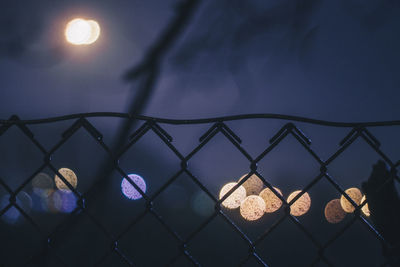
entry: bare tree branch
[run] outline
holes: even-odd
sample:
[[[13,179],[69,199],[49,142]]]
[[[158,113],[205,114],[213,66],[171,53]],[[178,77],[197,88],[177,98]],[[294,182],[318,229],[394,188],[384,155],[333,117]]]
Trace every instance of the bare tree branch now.
[[[133,115],[131,119],[125,120],[119,129],[114,140],[112,151],[115,155],[125,143],[129,135],[130,131],[134,126],[135,122],[134,116],[142,113],[148,102],[155,88],[160,72],[164,57],[169,51],[189,23],[191,18],[201,0],[183,0],[177,7],[177,14],[168,25],[154,44],[148,51],[143,59],[139,64],[132,68],[124,75],[124,79],[135,83],[139,82],[139,87],[129,106],[128,114]],[[97,206],[100,210],[103,206],[101,202],[105,201],[104,194],[111,182],[108,178],[113,170],[113,164],[108,157],[100,167],[96,175],[97,183],[96,187],[93,187],[97,194],[92,194],[94,190],[90,190],[87,195],[91,194],[98,197],[98,202]]]

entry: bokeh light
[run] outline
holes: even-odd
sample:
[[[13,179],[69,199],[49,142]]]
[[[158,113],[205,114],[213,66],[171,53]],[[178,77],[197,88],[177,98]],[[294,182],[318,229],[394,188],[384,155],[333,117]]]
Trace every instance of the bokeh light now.
[[[364,206],[362,206],[361,210],[363,214],[367,217],[371,216],[370,215],[370,212],[369,207],[367,202]],[[365,200],[366,202],[366,196],[364,195],[361,200],[360,204],[362,204]]]
[[[309,210],[311,206],[311,199],[308,193],[306,192],[290,206],[290,214],[294,216],[301,216],[307,213]],[[296,191],[292,192],[287,199],[288,204],[291,200],[293,200],[300,192],[301,194],[301,189]]]
[[[76,174],[71,169],[67,168],[60,168],[58,171],[67,181],[73,188],[76,188],[78,182]],[[71,191],[70,190],[70,189],[61,179],[57,174],[55,177],[55,183],[57,188],[61,190]]]
[[[121,183],[121,188],[122,192],[128,199],[135,200],[142,198],[142,196],[140,192],[136,190],[134,186],[125,178],[124,177]],[[129,174],[128,176],[130,180],[131,181],[137,185],[145,194],[146,191],[146,184],[143,178],[140,176],[136,174]]]
[[[239,207],[240,207],[241,203],[246,197],[246,192],[245,188],[241,185],[231,194],[222,202],[222,206],[223,206],[229,209],[235,209]],[[220,191],[219,198],[222,199],[226,193],[232,189],[233,187],[237,185],[237,183],[235,182],[230,182],[223,186],[221,190]]]
[[[100,26],[96,21],[92,20],[87,20],[80,18],[76,18],[67,23],[65,31],[65,36],[67,41],[72,44],[77,45],[88,45],[94,43],[98,38],[100,34]]]
[[[344,191],[358,206],[361,203],[362,195],[361,191],[357,188],[350,188]],[[343,194],[340,199],[340,202],[342,207],[345,212],[350,213],[354,212],[355,208],[346,198]]]
[[[58,213],[59,211],[55,206],[55,204],[53,196],[56,191],[58,191],[59,190],[50,189],[45,191],[47,192],[43,194],[42,193],[40,200],[40,207],[42,212],[54,213]],[[63,192],[67,192],[69,191],[65,191]]]
[[[21,213],[15,206],[11,206],[1,217],[1,218],[5,223],[10,224],[15,224],[19,222],[22,218],[22,214]],[[32,206],[32,200],[30,196],[25,192],[21,190],[16,197],[16,204],[21,208],[27,213],[31,212]],[[0,200],[0,210],[2,210],[10,204],[10,194],[9,196],[8,194],[3,196]]]
[[[32,183],[33,192],[37,195],[41,195],[45,192],[49,190],[54,188],[54,183],[53,179],[47,174],[42,172],[38,174],[32,179],[31,185]]]
[[[68,213],[72,212],[77,206],[77,202],[76,204],[77,199],[75,195],[70,191],[56,190],[51,195],[51,200],[50,200],[55,210],[60,211],[58,212]]]
[[[245,188],[247,195],[258,195],[261,191],[263,189],[264,185],[262,181],[257,175],[254,174],[252,175],[241,185]],[[248,174],[244,174],[239,180],[239,183],[244,177]]]
[[[342,208],[341,204],[340,203],[340,199],[333,199],[326,204],[324,212],[326,220],[330,223],[335,224],[340,222],[345,218],[346,214],[346,213]]]
[[[261,191],[259,195],[264,201],[266,205],[266,213],[272,213],[276,211],[282,206],[282,202],[280,198],[274,193],[272,191],[270,188],[265,188],[265,189]],[[281,190],[275,187],[273,187],[273,188],[282,196],[283,196]]]
[[[199,192],[195,193],[191,200],[191,204],[193,209],[198,215],[203,216],[208,216],[212,214],[214,210],[214,203],[210,197],[203,191],[197,191]]]
[[[246,220],[250,221],[254,221],[260,219],[264,214],[266,209],[266,205],[264,201],[260,196],[256,195],[250,195],[252,196],[247,196],[243,201],[240,206],[240,213],[242,217]]]

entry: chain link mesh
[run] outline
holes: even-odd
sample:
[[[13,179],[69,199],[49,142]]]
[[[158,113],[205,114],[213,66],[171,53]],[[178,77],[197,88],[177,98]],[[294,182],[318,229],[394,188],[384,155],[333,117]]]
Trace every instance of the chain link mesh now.
[[[52,119],[24,121],[15,116],[1,122],[0,139],[13,138],[5,134],[12,128],[17,128],[39,152],[39,165],[15,187],[9,185],[11,178],[1,172],[0,185],[9,198],[7,203],[1,207],[0,216],[3,216],[13,208],[17,209],[25,221],[25,231],[5,233],[6,226],[2,225],[3,230],[2,253],[6,253],[8,244],[36,236],[39,241],[22,250],[25,255],[19,255],[19,250],[8,252],[18,257],[0,257],[0,265],[24,264],[30,266],[70,266],[74,263],[67,259],[73,254],[80,255],[77,262],[87,262],[85,258],[91,257],[91,264],[102,266],[143,266],[150,257],[158,258],[159,264],[172,266],[207,265],[203,260],[208,257],[211,262],[225,262],[221,258],[230,256],[209,252],[202,256],[197,246],[202,250],[213,251],[226,239],[233,255],[238,250],[244,251],[236,259],[236,264],[247,266],[277,266],[265,247],[271,246],[270,237],[287,223],[294,225],[308,243],[305,247],[312,250],[306,264],[314,266],[337,266],[337,261],[332,259],[332,254],[339,253],[334,244],[355,227],[364,227],[378,244],[389,245],[366,216],[362,216],[361,209],[366,203],[358,205],[345,192],[345,188],[329,171],[330,166],[357,140],[361,140],[395,172],[400,162],[390,159],[381,148],[380,142],[370,131],[370,127],[398,127],[399,122],[357,123],[330,123],[295,117],[254,115],[189,121],[136,117],[142,124],[130,136],[123,148],[113,152],[99,129],[90,121],[91,117],[114,121],[117,117],[128,118],[126,114],[81,114],[71,116]],[[123,162],[136,160],[128,158],[130,151],[136,149],[135,145],[151,133],[158,138],[156,145],[164,144],[170,156],[179,166],[167,180],[158,181],[159,185],[152,193],[146,192],[130,179],[126,179],[141,195],[142,199],[131,206],[113,207],[118,223],[110,223],[105,210],[111,206],[104,201],[115,199],[113,191],[97,191],[105,179],[110,184],[120,183],[123,177],[128,178],[129,173]],[[317,167],[317,174],[307,182],[298,195],[288,203],[284,197],[277,192],[272,181],[259,171],[258,164],[288,137],[292,136],[311,157]],[[331,234],[323,242],[303,220],[290,214],[290,206],[304,194],[322,183],[328,183],[339,195],[343,195],[356,207],[354,213]],[[222,135],[241,156],[248,168],[248,173],[221,199],[209,188],[207,183],[190,167],[191,160],[208,145],[212,146],[217,136]],[[96,180],[84,189],[74,186],[67,177],[63,176],[53,158],[76,134],[82,128],[99,149],[99,154],[105,155],[114,174]],[[224,208],[221,203],[254,174],[284,203],[280,213],[264,225],[259,223],[255,227],[261,231],[251,234],[251,226],[236,218],[232,212]],[[47,169],[57,175],[75,196],[76,206],[71,212],[63,215],[44,215],[45,219],[26,211],[18,201],[18,195],[30,185],[35,176]],[[185,213],[170,214],[166,216],[157,203],[166,191],[174,189],[178,181],[182,183],[189,182],[211,202],[214,208],[202,220],[183,226]],[[278,119],[282,127],[270,138],[269,143],[258,155],[252,156],[244,147],[240,136],[227,125],[229,121],[241,121],[247,119],[253,119],[260,123],[270,119]],[[324,161],[311,144],[311,141],[296,124],[303,122],[321,125],[326,132],[335,126],[345,128],[347,132],[334,152]],[[209,128],[199,137],[198,144],[186,153],[180,152],[172,135],[166,129],[168,125],[176,125],[182,128],[192,125],[205,125]],[[64,122],[60,140],[48,148],[37,139],[31,127],[41,127],[45,124],[57,125],[60,121]],[[221,224],[228,233],[207,230],[210,224]],[[391,257],[384,253],[384,257],[377,256],[382,266],[389,266]],[[283,246],[283,250],[289,258],[297,256]],[[45,220],[55,220],[50,217],[57,216],[57,222],[49,226]],[[79,242],[86,242],[86,247],[73,249]],[[206,240],[196,240],[206,231]],[[283,244],[296,241],[286,237]],[[117,215],[130,213],[129,219]],[[81,232],[70,232],[72,228],[81,229]],[[175,216],[174,223],[165,218]],[[86,157],[87,164],[94,160]],[[150,235],[143,238],[143,231]],[[383,251],[377,250],[376,254],[381,255]],[[21,162],[21,169],[26,162]],[[69,157],[77,157],[69,153]]]

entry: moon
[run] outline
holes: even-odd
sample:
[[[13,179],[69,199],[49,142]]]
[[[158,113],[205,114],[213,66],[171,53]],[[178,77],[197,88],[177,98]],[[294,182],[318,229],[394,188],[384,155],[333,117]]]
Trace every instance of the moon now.
[[[66,40],[70,43],[74,45],[89,45],[95,42],[99,38],[101,30],[99,25],[96,21],[92,20],[87,20],[80,18],[76,18],[67,23],[65,30],[65,34]]]
[[[101,30],[99,25],[96,21],[92,20],[87,20],[87,22],[91,27],[91,34],[89,38],[87,40],[85,44],[89,45],[90,44],[94,43],[99,38]]]

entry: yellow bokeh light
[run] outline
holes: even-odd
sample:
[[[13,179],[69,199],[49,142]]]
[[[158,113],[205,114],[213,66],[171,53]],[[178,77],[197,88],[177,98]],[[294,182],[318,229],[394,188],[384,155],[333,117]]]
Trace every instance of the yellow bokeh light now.
[[[274,193],[273,193],[271,189],[267,188],[266,188],[260,192],[259,196],[265,201],[266,207],[266,212],[268,213],[272,213],[276,211],[282,206],[282,202],[280,198]],[[275,190],[282,196],[283,196],[281,191],[278,188],[274,187]]]
[[[97,40],[100,35],[100,26],[96,21],[92,20],[87,20],[80,18],[76,18],[67,23],[65,31],[65,36],[67,41],[72,44],[77,45],[88,45],[93,43]]]
[[[74,188],[76,188],[77,184],[77,177],[75,173],[70,169],[66,168],[62,168],[57,171],[68,181],[68,183]],[[70,189],[56,174],[55,179],[55,183],[57,188],[61,190],[65,190],[70,191]]]
[[[309,208],[310,210],[311,203],[311,199],[308,193],[306,192],[290,206],[290,214],[294,216],[301,216],[308,212]],[[287,201],[288,203],[296,197],[301,191],[302,190],[299,190],[292,192],[287,199]]]
[[[340,222],[345,218],[346,214],[346,213],[342,208],[342,207],[340,203],[340,199],[333,199],[326,204],[325,209],[324,211],[326,220],[330,223],[335,224]]]
[[[261,191],[262,190],[264,185],[262,181],[257,175],[253,174],[242,184],[243,186],[246,190],[247,195],[258,195]],[[244,174],[239,180],[240,181],[248,174]]]
[[[363,206],[362,206],[361,210],[364,215],[368,217],[370,216],[370,211],[368,205],[368,203],[367,203]],[[366,196],[364,195],[361,200],[360,204],[362,204],[365,200],[366,202]]]
[[[263,216],[265,212],[266,208],[266,205],[263,199],[259,196],[255,195],[250,195],[252,196],[247,196],[243,201],[240,206],[240,213],[243,218],[249,221],[252,221],[257,220]]]
[[[357,188],[350,188],[344,191],[358,206],[361,203],[362,195],[361,191]],[[342,207],[345,212],[350,213],[354,212],[355,208],[344,196],[343,194],[340,199],[340,202]]]
[[[246,197],[246,191],[244,187],[243,186],[239,186],[236,190],[225,199],[222,203],[223,206],[229,209],[234,209],[239,207],[241,203]],[[223,186],[220,192],[219,197],[221,199],[222,199],[224,195],[234,187],[238,183],[232,182]]]

